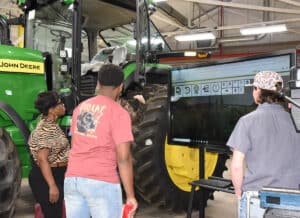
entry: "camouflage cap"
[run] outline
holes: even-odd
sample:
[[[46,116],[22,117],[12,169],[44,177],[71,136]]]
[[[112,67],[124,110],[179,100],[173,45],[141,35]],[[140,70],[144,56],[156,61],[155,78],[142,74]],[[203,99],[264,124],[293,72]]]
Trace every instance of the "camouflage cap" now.
[[[253,84],[251,85],[258,87],[258,88],[272,91],[276,91],[277,89],[276,87],[277,83],[281,83],[281,87],[283,87],[283,80],[281,76],[276,72],[272,71],[260,71],[255,75]]]

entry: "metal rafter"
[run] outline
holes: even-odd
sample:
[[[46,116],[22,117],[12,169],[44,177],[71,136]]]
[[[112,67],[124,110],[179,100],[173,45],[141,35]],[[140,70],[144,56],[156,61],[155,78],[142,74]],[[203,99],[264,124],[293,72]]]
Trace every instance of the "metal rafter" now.
[[[162,11],[158,10],[153,14],[150,16],[152,17],[167,24],[171,25],[183,30],[188,30],[188,28],[180,23],[179,21],[178,23],[178,20],[172,17],[168,16],[168,14],[166,14]]]
[[[261,25],[278,24],[285,23],[300,22],[300,18],[293,18],[291,19],[278,20],[272,21],[268,21],[256,23],[252,23],[236,25],[223,26],[219,26],[212,29],[206,28],[201,29],[197,30],[191,30],[194,32],[200,31],[198,32],[207,31],[217,31],[228,30],[239,29],[244,27],[248,27]],[[186,33],[186,31],[178,31],[174,32],[163,32],[164,35],[171,36],[182,33],[180,34]]]
[[[157,8],[162,11],[166,14],[168,14],[168,16],[172,17],[178,21],[181,25],[186,26],[188,25],[188,19],[180,13],[180,12],[170,5],[166,3],[162,2],[158,4],[157,3]]]
[[[295,1],[289,0],[276,0],[278,1],[292,5],[300,7],[300,3]]]
[[[212,20],[213,23],[217,23],[216,22],[213,18],[214,17],[209,14],[212,13],[217,13],[216,9],[218,9],[218,7],[215,7],[211,9],[206,11],[201,8],[200,5],[201,4],[196,4],[198,8],[202,13],[198,16],[192,19],[192,24],[197,23],[204,22],[206,20]]]
[[[239,29],[244,27],[248,27],[262,25],[279,24],[286,23],[299,22],[300,20],[300,18],[293,18],[289,19],[277,20],[261,22],[254,23],[242,24],[238,25],[224,26],[215,27],[215,30],[220,31],[220,30],[224,30]]]
[[[237,3],[227,2],[216,1],[206,0],[185,0],[183,1],[192,2],[201,3],[203,4],[221,6],[235,8],[249,10],[261,11],[265,11],[277,13],[292,14],[300,14],[300,10],[289,9],[272,7],[259,6],[246,4]]]

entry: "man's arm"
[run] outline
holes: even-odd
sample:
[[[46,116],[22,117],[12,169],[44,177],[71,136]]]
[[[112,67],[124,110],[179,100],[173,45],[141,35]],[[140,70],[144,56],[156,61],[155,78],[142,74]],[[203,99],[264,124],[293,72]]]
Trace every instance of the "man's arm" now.
[[[117,155],[117,161],[119,172],[126,195],[127,201],[126,199],[126,204],[131,204],[132,208],[129,214],[129,217],[133,217],[135,213],[138,206],[138,204],[135,198],[134,192],[133,181],[133,165],[132,158],[130,150],[130,143],[128,142],[124,143],[118,144],[116,149]]]
[[[230,169],[231,171],[231,177],[235,190],[235,195],[238,197],[236,198],[241,198],[242,191],[243,175],[244,165],[244,161],[245,155],[239,151],[235,150],[233,152],[233,156]]]

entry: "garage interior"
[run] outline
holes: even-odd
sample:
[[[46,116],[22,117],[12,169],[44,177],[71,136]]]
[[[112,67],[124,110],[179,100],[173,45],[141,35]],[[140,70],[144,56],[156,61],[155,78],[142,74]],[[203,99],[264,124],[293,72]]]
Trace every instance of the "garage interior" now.
[[[210,58],[204,58],[198,59],[193,57],[189,57],[188,53],[185,58],[175,60],[173,59],[165,59],[164,63],[169,64],[174,67],[183,66],[227,58],[236,58],[289,49],[296,49],[298,54],[300,47],[300,0],[165,0],[153,0],[153,4],[149,8],[150,18],[172,51],[176,52],[189,52],[208,53]],[[237,217],[237,202],[234,195],[218,192],[214,192],[214,200],[209,200],[206,210],[206,218],[232,218]],[[15,218],[28,218],[33,216],[32,206],[34,201],[30,192],[27,180],[23,178],[20,197],[17,202]],[[186,214],[182,212],[178,213],[164,210],[142,203],[136,218],[148,218],[152,217],[163,218],[171,217],[178,218],[186,217]],[[23,12],[10,0],[1,0],[0,7],[0,14],[12,18],[19,16]],[[17,27],[11,27],[11,41],[13,45],[18,46],[23,44],[23,32]],[[177,36],[194,35],[204,35],[208,34],[209,39],[203,39],[195,41],[181,41]],[[120,40],[126,44],[127,37],[121,37],[117,33],[110,38],[111,42]],[[106,47],[101,37],[97,43],[99,49]],[[230,172],[224,171],[223,177],[230,179]],[[258,32],[245,34],[247,30],[251,31],[253,30]],[[198,217],[197,211],[194,211],[193,218]],[[230,160],[227,160],[226,166],[230,165]],[[124,31],[120,29],[120,33],[124,35]],[[300,63],[299,56],[296,63]],[[281,30],[273,30],[278,27]],[[271,32],[262,32],[267,30]]]
[[[160,1],[158,0],[150,10],[151,19],[154,23],[172,50],[188,50],[211,51],[213,55],[220,56],[225,55],[255,53],[265,52],[290,48],[297,49],[299,45],[299,36],[300,32],[299,19],[299,13],[300,3],[295,0],[218,0],[214,1],[208,0],[176,0]],[[286,26],[286,31],[275,33],[263,33],[252,35],[242,35],[240,29],[275,26],[282,25]],[[180,42],[173,38],[177,35],[196,33],[205,33],[207,32],[212,33],[215,37],[214,39],[191,42]],[[2,0],[0,8],[0,12],[10,18],[18,16],[21,12],[14,3],[8,0]],[[17,30],[13,30],[12,37],[13,44],[18,44]]]

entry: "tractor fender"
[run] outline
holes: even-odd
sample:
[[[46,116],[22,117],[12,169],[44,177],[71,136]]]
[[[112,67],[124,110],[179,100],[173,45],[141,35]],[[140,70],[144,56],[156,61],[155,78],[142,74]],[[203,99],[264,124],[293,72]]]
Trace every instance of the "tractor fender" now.
[[[0,109],[4,111],[11,119],[18,128],[19,129],[21,133],[24,138],[26,145],[27,146],[28,146],[27,143],[30,133],[29,129],[24,121],[19,115],[11,106],[7,104],[2,101],[0,101]]]

